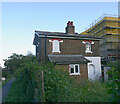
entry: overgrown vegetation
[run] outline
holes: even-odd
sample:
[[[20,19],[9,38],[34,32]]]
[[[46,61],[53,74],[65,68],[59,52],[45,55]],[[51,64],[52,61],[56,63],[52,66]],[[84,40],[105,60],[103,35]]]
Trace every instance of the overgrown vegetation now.
[[[5,79],[5,81],[2,81],[2,86],[5,84],[14,76],[13,73],[16,69],[18,69],[23,61],[23,57],[26,57],[22,55],[23,54],[19,55],[15,53],[12,53],[14,54],[9,57],[8,58],[8,59],[3,60],[5,61],[4,64],[5,68],[2,69],[2,77],[6,78]]]
[[[21,59],[22,61],[17,69],[18,70],[14,70],[15,78],[16,76],[16,81],[13,83],[12,88],[7,99],[6,98],[6,102],[106,102],[110,101],[110,97],[111,97],[107,92],[108,89],[106,88],[104,83],[96,82],[92,82],[88,81],[79,83],[75,83],[74,79],[71,79],[69,75],[67,69],[66,71],[62,69],[60,70],[56,69],[51,63],[44,64],[40,63],[39,64],[34,55],[27,55]],[[42,71],[43,73],[44,79],[42,79]],[[43,82],[44,84],[44,90],[43,87]]]
[[[116,61],[117,62],[112,62],[108,63],[108,66],[111,67],[111,68],[112,69],[107,72],[109,75],[110,76],[108,82],[106,83],[107,87],[108,89],[109,87],[108,93],[111,94],[111,98],[110,101],[113,102],[120,102],[120,62]]]

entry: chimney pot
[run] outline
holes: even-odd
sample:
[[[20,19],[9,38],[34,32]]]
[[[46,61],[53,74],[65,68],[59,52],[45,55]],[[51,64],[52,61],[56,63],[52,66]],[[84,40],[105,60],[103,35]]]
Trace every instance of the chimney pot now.
[[[72,27],[73,26],[73,22],[71,22]]]
[[[72,22],[68,21],[68,26],[72,24],[70,23]]]
[[[68,27],[68,22],[67,25]]]

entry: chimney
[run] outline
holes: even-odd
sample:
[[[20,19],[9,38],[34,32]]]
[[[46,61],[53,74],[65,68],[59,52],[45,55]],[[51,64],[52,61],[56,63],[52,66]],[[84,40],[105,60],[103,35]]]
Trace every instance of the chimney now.
[[[75,34],[75,27],[73,26],[73,22],[71,21],[72,22],[68,21],[67,26],[65,29],[66,29],[66,33],[69,34]]]

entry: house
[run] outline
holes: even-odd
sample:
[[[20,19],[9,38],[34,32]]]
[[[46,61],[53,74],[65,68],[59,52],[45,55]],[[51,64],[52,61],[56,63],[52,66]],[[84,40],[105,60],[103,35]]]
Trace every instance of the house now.
[[[67,26],[65,29],[65,33],[58,32],[54,32],[38,31],[36,29],[35,34],[35,35],[33,43],[36,47],[36,55],[39,61],[45,61],[45,62],[49,61],[53,63],[58,69],[63,68],[68,71],[71,77],[73,77],[75,76],[77,80],[85,80],[89,78],[90,79],[94,80],[100,76],[101,76],[101,66],[99,44],[100,38],[94,36],[88,35],[83,35],[76,33],[75,32],[75,27],[73,26],[73,22],[68,21]]]

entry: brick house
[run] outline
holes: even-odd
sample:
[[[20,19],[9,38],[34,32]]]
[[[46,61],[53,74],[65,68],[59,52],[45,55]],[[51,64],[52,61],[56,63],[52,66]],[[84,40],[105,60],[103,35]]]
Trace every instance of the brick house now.
[[[37,56],[39,61],[49,61],[53,63],[58,69],[63,68],[69,72],[71,77],[75,76],[77,79],[78,80],[84,80],[88,79],[88,78],[93,80],[97,77],[101,76],[101,66],[100,55],[99,44],[100,38],[89,35],[83,35],[76,33],[75,32],[75,27],[73,26],[73,22],[68,21],[67,26],[65,29],[66,31],[65,33],[55,32],[37,31],[35,31],[35,35],[33,43],[36,47],[36,56]]]

